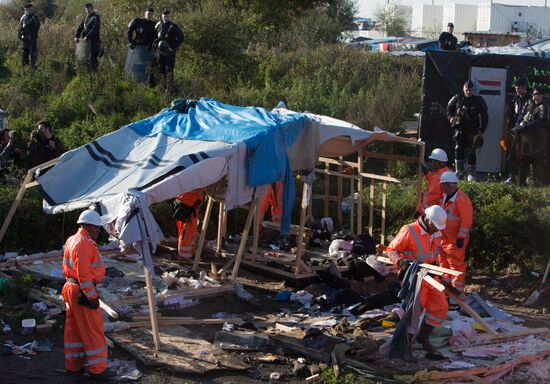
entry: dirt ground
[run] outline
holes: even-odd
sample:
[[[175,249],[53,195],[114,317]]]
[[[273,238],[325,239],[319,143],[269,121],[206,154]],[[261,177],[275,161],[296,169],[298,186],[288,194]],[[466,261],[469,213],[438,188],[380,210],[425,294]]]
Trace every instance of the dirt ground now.
[[[253,367],[246,372],[224,372],[206,375],[190,375],[176,374],[160,369],[151,369],[137,364],[143,375],[139,382],[144,384],[193,383],[241,383],[246,384],[269,382],[270,373],[279,372],[282,378],[277,382],[290,383],[300,383],[305,381],[296,377],[291,370],[293,361],[298,357],[280,349],[271,352],[282,357],[283,363],[260,363],[254,359],[262,353],[237,353],[234,354]],[[529,289],[537,280],[517,274],[505,275],[475,275],[470,277],[467,290],[479,292],[482,297],[495,303],[501,308],[515,315],[525,318],[528,326],[533,327],[550,326],[550,318],[546,313],[550,303],[549,294],[531,308],[521,306],[522,300],[528,296]],[[31,356],[27,355],[21,356],[14,355],[0,356],[0,375],[2,383],[92,383],[97,381],[81,376],[75,377],[64,374],[63,331],[59,326],[54,332],[43,336],[54,342],[53,352],[44,352]],[[264,316],[278,313],[285,308],[298,309],[299,305],[295,303],[272,301],[277,288],[282,289],[281,281],[265,278],[243,270],[240,274],[252,281],[261,281],[258,285],[271,288],[271,291],[247,286],[247,291],[253,294],[255,298],[252,303],[246,302],[231,294],[201,301],[198,305],[175,312],[171,311],[169,316],[192,316],[198,318],[208,318],[216,312],[227,312],[244,316],[251,315]],[[222,326],[188,326],[190,330],[212,343],[216,331],[220,330]],[[0,334],[0,341],[13,340],[17,346],[41,337],[42,335],[21,336],[18,332],[8,334]],[[127,360],[134,360],[131,355],[117,348],[111,352],[110,357]],[[4,306],[1,310],[0,318],[9,316],[9,309]],[[312,360],[308,359],[308,364],[315,364]]]

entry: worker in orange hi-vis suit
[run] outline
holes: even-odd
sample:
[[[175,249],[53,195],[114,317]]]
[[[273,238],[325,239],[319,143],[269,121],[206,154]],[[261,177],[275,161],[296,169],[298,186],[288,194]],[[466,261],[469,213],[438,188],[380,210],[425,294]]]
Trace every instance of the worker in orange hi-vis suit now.
[[[271,206],[271,220],[274,222],[281,222],[283,208],[282,199],[282,195],[283,185],[281,181],[276,183],[272,183],[268,189],[266,195],[262,201],[260,208],[260,218],[264,219],[263,218],[269,206]]]
[[[173,205],[174,217],[176,220],[178,231],[178,259],[190,260],[193,256],[193,250],[194,240],[197,234],[198,218],[198,212],[204,200],[204,196],[205,188],[200,188],[177,196]]]
[[[105,269],[101,255],[95,242],[100,232],[102,226],[99,214],[92,210],[86,210],[81,213],[77,222],[80,226],[78,232],[67,239],[64,249],[64,257],[62,267],[66,282],[63,288],[62,293],[66,306],[66,317],[64,337],[65,366],[68,373],[83,373],[85,365],[89,374],[99,378],[112,378],[116,376],[116,372],[107,369],[107,361],[108,351],[104,333],[102,313],[99,307],[99,296],[95,286],[101,282],[105,274]]]
[[[452,276],[447,274],[443,275],[443,280],[445,280],[460,292],[461,296],[464,297],[464,293],[466,272],[466,264],[465,259],[466,251],[469,241],[473,217],[473,210],[470,198],[462,191],[458,187],[458,178],[455,173],[449,171],[443,174],[440,181],[444,194],[440,202],[440,206],[446,211],[447,215],[446,228],[442,233],[440,264],[443,267],[461,272],[459,276]]]
[[[446,217],[445,211],[439,206],[434,205],[427,208],[424,214],[413,223],[403,226],[397,235],[386,248],[385,253],[392,263],[402,270],[406,270],[411,263],[417,260],[427,263],[436,263],[440,250],[438,245],[442,235],[439,231],[445,229]],[[428,357],[437,360],[443,358],[429,341],[429,337],[435,326],[440,326],[447,316],[448,306],[444,293],[439,291],[423,280],[421,284],[420,299],[424,314],[424,320],[417,335],[416,339],[428,353]]]
[[[448,157],[444,149],[436,148],[431,153],[429,157],[431,169],[430,171],[426,165],[422,164],[422,169],[427,182],[427,187],[423,194],[422,206],[419,210],[419,214],[423,214],[425,209],[433,205],[438,205],[443,195],[443,191],[440,182],[440,176],[445,172],[449,171],[448,165]]]

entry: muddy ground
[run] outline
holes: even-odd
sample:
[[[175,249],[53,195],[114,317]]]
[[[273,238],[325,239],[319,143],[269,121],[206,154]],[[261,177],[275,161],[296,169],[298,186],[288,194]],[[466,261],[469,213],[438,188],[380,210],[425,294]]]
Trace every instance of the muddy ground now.
[[[300,383],[305,381],[296,377],[292,372],[293,362],[298,356],[278,348],[271,352],[282,357],[282,363],[259,363],[255,359],[263,353],[236,353],[235,355],[251,365],[251,369],[245,372],[224,372],[207,375],[190,375],[176,374],[160,369],[151,369],[137,364],[143,375],[139,382],[144,384],[193,383],[262,383],[269,382],[269,375],[273,372],[279,372],[282,378],[277,382],[290,383]],[[531,308],[521,307],[521,302],[528,294],[530,288],[536,283],[536,278],[517,274],[499,275],[475,274],[469,278],[468,290],[480,292],[481,296],[515,315],[525,318],[529,327],[550,327],[550,320],[547,312],[550,302],[549,294]],[[40,353],[32,356],[18,356],[14,355],[0,356],[0,377],[2,383],[92,383],[97,381],[81,376],[75,377],[64,374],[64,357],[62,348],[63,334],[61,327],[57,327],[53,332],[44,336],[55,343],[53,351]],[[239,314],[243,316],[250,315],[264,316],[278,313],[284,309],[299,309],[299,304],[287,302],[275,302],[272,298],[277,289],[282,287],[281,282],[244,271],[240,273],[251,281],[272,282],[267,286],[260,282],[262,289],[245,287],[256,298],[250,303],[244,301],[232,294],[210,299],[203,299],[200,304],[180,311],[179,315],[200,318],[208,318],[213,314],[221,311]],[[212,342],[216,331],[220,330],[222,326],[189,326],[188,328],[208,341]],[[36,335],[21,336],[15,326],[15,333],[0,335],[0,341],[13,340],[17,346],[42,336]],[[20,309],[31,305],[32,301],[16,307],[0,307],[0,318],[8,318]],[[117,348],[109,356],[120,359],[134,360],[131,355]],[[309,364],[316,364],[305,356]],[[170,316],[178,315],[171,311]]]

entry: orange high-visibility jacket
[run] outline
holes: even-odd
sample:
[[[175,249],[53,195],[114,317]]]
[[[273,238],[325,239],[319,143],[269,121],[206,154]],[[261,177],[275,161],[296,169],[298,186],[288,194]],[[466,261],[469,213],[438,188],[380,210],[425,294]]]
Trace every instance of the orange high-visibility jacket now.
[[[414,260],[420,260],[426,263],[431,263],[436,261],[439,250],[439,245],[441,234],[437,232],[431,236],[420,224],[421,217],[416,221],[402,227],[397,235],[384,251],[394,265],[397,265],[399,261],[405,259]]]
[[[458,190],[452,198],[451,198],[445,203],[446,196],[444,195],[440,202],[440,206],[446,211],[447,215],[446,228],[442,232],[442,247],[446,254],[452,254],[456,249],[456,242],[457,238],[469,239],[469,236],[473,218],[473,207],[470,199],[463,191]]]
[[[449,171],[449,168],[445,166],[439,169],[434,172],[428,172],[425,176],[427,183],[426,190],[423,195],[423,204],[422,206],[423,210],[433,205],[438,205],[440,201],[443,196],[443,190],[440,184],[440,178],[443,173]]]
[[[68,238],[65,244],[63,265],[62,266],[65,278],[72,278],[78,281],[80,288],[89,300],[97,299],[99,296],[94,286],[100,283],[105,274],[105,267],[100,253],[95,242],[84,228],[80,228],[76,234]]]
[[[202,188],[187,192],[177,196],[176,199],[185,204],[191,207],[196,206],[194,207],[199,207],[201,206],[204,199],[204,193],[206,190],[205,188]]]

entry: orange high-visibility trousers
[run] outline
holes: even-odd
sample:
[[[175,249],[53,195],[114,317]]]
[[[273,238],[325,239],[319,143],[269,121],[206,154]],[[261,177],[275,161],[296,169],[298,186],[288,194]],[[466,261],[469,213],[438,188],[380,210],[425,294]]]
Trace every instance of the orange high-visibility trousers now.
[[[269,206],[271,206],[271,216],[273,222],[281,222],[282,212],[283,209],[282,204],[282,195],[283,185],[281,181],[276,183],[271,184],[267,191],[266,195],[262,201],[260,209],[260,217],[262,220]]]
[[[65,366],[68,371],[76,372],[82,369],[86,365],[89,372],[93,374],[101,374],[107,367],[108,350],[103,330],[103,321],[101,309],[94,309],[78,304],[79,285],[68,282],[63,286],[62,295],[66,303],[66,319],[64,333]]]
[[[448,304],[444,292],[440,292],[431,285],[425,281],[422,281],[421,292],[421,304],[425,311],[425,317],[424,319],[426,323],[435,326],[440,326],[446,318],[448,310]]]
[[[463,248],[453,247],[451,255],[445,252],[440,253],[439,263],[441,267],[451,269],[462,273],[461,275],[457,276],[446,274],[442,275],[442,279],[449,283],[460,292],[463,296],[465,292],[465,287],[466,271],[467,267],[465,261],[465,255],[469,240],[467,237],[464,242]]]
[[[192,215],[187,222],[177,221],[178,235],[178,257],[188,258],[188,259],[193,257],[193,244],[195,237],[197,233],[198,221],[198,215]]]

